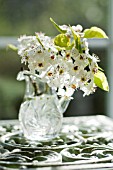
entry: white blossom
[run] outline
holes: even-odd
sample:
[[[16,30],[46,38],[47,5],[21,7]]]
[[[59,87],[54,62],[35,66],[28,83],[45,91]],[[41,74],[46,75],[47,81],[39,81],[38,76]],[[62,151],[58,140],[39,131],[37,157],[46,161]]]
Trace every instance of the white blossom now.
[[[70,38],[70,43],[75,43],[75,41],[73,37],[72,29],[81,39],[81,51],[78,49],[76,44],[72,45],[72,47],[70,48],[61,48],[57,47],[54,43],[54,38],[49,37],[42,33],[38,33],[37,32],[35,36],[28,36],[24,35],[19,38],[18,41],[19,42],[18,49],[18,53],[20,57],[21,55],[21,62],[26,64],[27,66],[28,64],[29,71],[30,73],[35,74],[42,79],[42,81],[46,82],[49,86],[55,90],[57,90],[57,94],[60,96],[65,97],[72,99],[72,96],[75,90],[82,90],[84,94],[82,95],[84,96],[88,95],[94,92],[95,92],[96,86],[94,82],[94,75],[98,70],[98,66],[99,58],[94,54],[90,55],[89,50],[88,43],[86,38],[82,38],[83,33],[82,31],[83,29],[81,25],[73,26],[72,27],[65,25],[59,27],[67,32],[64,34]],[[23,74],[19,74],[17,79],[21,79],[24,78]]]

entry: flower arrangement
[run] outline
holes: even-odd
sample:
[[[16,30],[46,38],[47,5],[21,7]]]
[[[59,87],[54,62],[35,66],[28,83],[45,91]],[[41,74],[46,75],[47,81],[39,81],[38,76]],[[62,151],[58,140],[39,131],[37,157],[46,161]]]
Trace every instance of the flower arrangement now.
[[[95,54],[90,54],[88,45],[87,38],[108,38],[104,31],[97,27],[92,27],[83,31],[82,25],[73,26],[63,25],[58,25],[51,17],[50,19],[51,21],[56,28],[60,33],[56,36],[52,38],[47,36],[43,33],[37,33],[33,36],[29,36],[23,35],[18,40],[19,44],[17,48],[19,56],[21,56],[21,63],[25,63],[28,67],[30,73],[34,74],[42,80],[42,81],[47,83],[49,87],[56,91],[58,96],[64,97],[70,99],[71,99],[73,94],[75,90],[82,90],[84,96],[94,93],[97,87],[98,87],[106,91],[109,91],[108,83],[105,75],[101,69],[98,64],[100,60]]]

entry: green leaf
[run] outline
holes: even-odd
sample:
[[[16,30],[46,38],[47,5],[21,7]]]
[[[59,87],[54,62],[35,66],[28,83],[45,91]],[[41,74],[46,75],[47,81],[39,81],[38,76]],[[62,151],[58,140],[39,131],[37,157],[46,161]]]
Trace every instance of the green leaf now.
[[[41,41],[40,38],[39,38],[37,33],[35,33],[37,39],[41,46],[45,49],[44,46]]]
[[[54,44],[57,46],[63,47],[67,47],[70,46],[70,41],[69,37],[68,37],[64,34],[60,34],[56,36],[54,40]]]
[[[101,29],[97,27],[93,26],[95,27],[91,27],[90,29],[85,29],[84,32],[84,38],[108,38],[108,37],[105,32]]]
[[[76,33],[74,31],[71,26],[70,28],[72,32],[73,36],[73,37],[75,41],[76,47],[79,51],[81,54],[82,50],[81,45],[81,41],[80,36]]]
[[[98,71],[94,76],[94,82],[96,85],[97,86],[103,90],[108,91],[109,91],[109,87],[107,79],[104,73],[100,71]]]
[[[75,44],[74,41],[70,44],[68,45],[70,46],[66,47],[66,50],[71,50]]]
[[[18,50],[18,48],[12,44],[8,44],[8,48],[13,50],[16,51]]]
[[[70,27],[71,31],[73,35],[75,42],[77,40],[78,36],[78,34],[74,32],[74,31],[70,25]]]
[[[71,50],[73,48],[74,44],[74,42],[72,42],[69,46],[65,47],[55,46],[56,49],[60,51],[63,50]]]
[[[105,71],[100,67],[98,65],[98,69],[101,71]]]
[[[67,31],[60,28],[58,24],[51,18],[50,19],[50,20],[55,27],[60,33],[64,33],[64,35]]]

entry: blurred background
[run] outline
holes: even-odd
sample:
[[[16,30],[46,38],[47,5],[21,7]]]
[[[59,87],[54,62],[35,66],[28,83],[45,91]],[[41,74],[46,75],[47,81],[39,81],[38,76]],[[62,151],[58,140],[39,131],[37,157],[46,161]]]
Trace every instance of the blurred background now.
[[[101,61],[100,66],[105,70],[110,86],[110,92],[108,93],[98,89],[95,94],[83,98],[83,94],[79,91],[75,92],[74,96],[74,100],[72,100],[67,110],[64,114],[64,116],[72,116],[91,115],[95,115],[99,114],[108,116],[113,117],[112,111],[113,107],[112,100],[113,102],[113,95],[112,91],[113,87],[113,74],[112,55],[113,51],[112,47],[113,23],[112,25],[113,15],[112,11],[113,7],[113,1],[111,0],[62,0],[5,0],[0,0],[0,119],[14,119],[18,117],[18,113],[19,107],[23,99],[25,87],[25,82],[18,82],[16,79],[17,74],[21,68],[20,59],[18,55],[13,51],[7,49],[7,44],[10,43],[17,44],[17,39],[19,36],[24,34],[29,35],[34,35],[34,33],[39,31],[46,32],[47,35],[52,36],[56,35],[57,33],[56,29],[54,28],[49,19],[51,16],[59,25],[66,24],[74,25],[81,24],[84,29],[93,26],[97,26],[103,29],[107,34],[110,37],[109,40],[94,40],[89,42],[91,47],[90,53],[94,53],[98,55]]]

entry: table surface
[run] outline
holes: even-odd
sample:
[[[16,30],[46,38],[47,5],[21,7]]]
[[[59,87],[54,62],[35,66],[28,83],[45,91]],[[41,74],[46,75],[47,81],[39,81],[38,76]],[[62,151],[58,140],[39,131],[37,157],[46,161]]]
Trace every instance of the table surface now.
[[[49,143],[45,145],[45,143],[40,143],[43,145],[37,145],[34,150],[30,150],[33,152],[36,150],[41,150],[42,153],[44,149],[45,150],[48,150],[45,148],[49,146],[50,153],[52,151],[59,153],[57,154],[61,153],[63,161],[50,162],[40,162],[35,165],[36,166],[31,167],[28,161],[28,166],[24,166],[27,163],[23,163],[23,168],[43,170],[65,170],[96,169],[100,170],[113,169],[113,120],[105,116],[99,115],[97,116],[65,117],[63,120],[63,127],[60,135],[59,142],[54,140]],[[15,149],[19,149],[19,148],[23,151],[27,150],[26,149],[26,141],[25,143],[21,143],[23,136],[20,136],[21,130],[18,120],[1,120],[0,123],[0,146],[2,146],[5,150],[9,149],[8,153],[11,156]],[[83,157],[85,159],[81,160],[78,160],[79,156],[79,155],[75,154],[72,150],[77,151],[77,147],[78,149],[80,144],[80,150],[82,150],[82,154],[84,153],[83,150],[84,148],[81,149],[82,146],[86,147],[87,146],[91,148],[92,150],[91,146],[98,147],[98,152],[93,148],[93,149],[90,154],[87,148],[86,152],[85,151],[86,157],[89,153],[90,155],[95,152],[96,152],[96,154],[100,151],[102,151],[103,152],[99,155],[104,157],[99,157],[99,159],[91,159]],[[5,169],[18,169],[16,166],[12,168],[9,166],[11,162],[11,160],[7,159],[4,155],[5,159],[1,158],[2,156],[0,158],[0,168],[5,170],[4,166],[8,168]],[[12,144],[10,138],[14,140],[16,135],[21,138],[20,143],[20,144],[16,143]],[[103,153],[108,152],[109,150],[110,154],[104,156]],[[30,144],[28,148],[32,149]],[[66,135],[64,140],[64,134]],[[0,153],[4,152],[2,151],[0,150]],[[2,162],[7,162],[5,166],[5,163]],[[77,143],[78,140],[78,145]],[[59,143],[62,142],[64,143]]]

